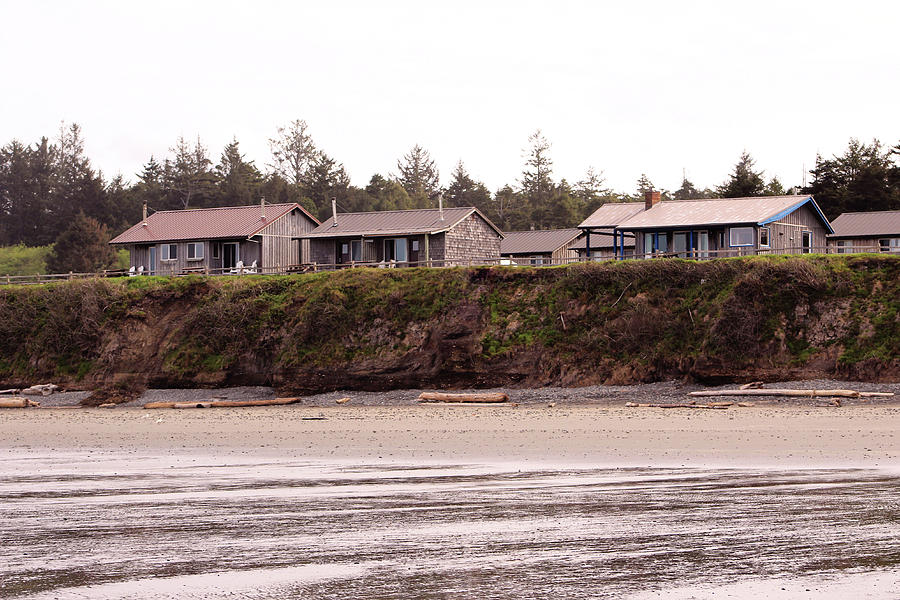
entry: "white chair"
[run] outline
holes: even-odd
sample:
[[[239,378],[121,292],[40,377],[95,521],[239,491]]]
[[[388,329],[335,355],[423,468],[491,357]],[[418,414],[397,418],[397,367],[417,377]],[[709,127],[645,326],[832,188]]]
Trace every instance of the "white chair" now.
[[[244,272],[247,273],[258,273],[257,261],[255,259],[251,264]]]
[[[136,274],[135,270],[136,270],[135,266],[131,266],[129,270],[128,271],[128,276],[131,277],[135,276]]]
[[[140,265],[137,270],[137,274],[139,275],[143,275],[145,270],[143,265]]]
[[[244,269],[244,265],[243,261],[238,261],[236,262],[235,267],[231,269],[230,273],[233,274],[239,274],[243,273]]]

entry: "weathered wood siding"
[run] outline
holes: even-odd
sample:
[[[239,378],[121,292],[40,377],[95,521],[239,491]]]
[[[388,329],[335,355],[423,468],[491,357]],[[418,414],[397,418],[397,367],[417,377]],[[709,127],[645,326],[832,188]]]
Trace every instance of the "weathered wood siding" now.
[[[263,268],[275,268],[298,264],[306,261],[310,253],[308,240],[299,241],[293,238],[308,232],[315,228],[316,224],[300,209],[296,209],[274,221],[259,233],[261,242],[259,266]]]
[[[826,228],[816,212],[808,206],[804,205],[781,219],[768,225],[771,229],[770,249],[772,253],[783,254],[797,254],[802,253],[802,231],[812,231],[812,252],[824,253],[826,246]],[[759,239],[757,234],[757,246]]]
[[[880,240],[900,239],[900,234],[890,236],[866,237],[851,237],[827,238],[829,253],[846,253],[869,252],[877,253],[882,252],[881,247]],[[846,242],[847,246],[842,248],[837,245],[841,241]]]

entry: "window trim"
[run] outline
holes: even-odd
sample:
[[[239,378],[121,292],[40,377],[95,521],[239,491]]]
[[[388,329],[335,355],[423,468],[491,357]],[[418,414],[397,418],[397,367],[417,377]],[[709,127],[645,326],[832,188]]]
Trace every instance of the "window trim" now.
[[[186,245],[186,261],[200,261],[204,260],[205,256],[205,244],[202,242],[188,242]],[[192,258],[190,255],[192,250],[194,251],[194,255]],[[198,247],[200,252],[198,257],[197,252]]]
[[[160,262],[176,262],[178,259],[178,244],[168,244],[161,244],[160,253]],[[174,256],[171,254],[174,248]]]
[[[900,238],[891,237],[889,238],[878,238],[879,253],[893,253],[900,252]]]
[[[754,234],[754,226],[743,226],[741,227],[729,227],[729,232],[728,237],[729,247],[753,247],[755,244],[754,240],[756,236]],[[734,243],[734,232],[743,230],[750,230],[750,237],[749,235],[750,242],[745,244],[738,244]]]

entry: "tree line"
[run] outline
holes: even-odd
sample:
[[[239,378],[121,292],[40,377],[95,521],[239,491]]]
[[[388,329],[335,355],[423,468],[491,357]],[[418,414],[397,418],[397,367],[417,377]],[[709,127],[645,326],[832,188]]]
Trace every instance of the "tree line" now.
[[[256,204],[263,198],[269,203],[298,202],[323,221],[330,215],[332,197],[342,212],[371,211],[435,207],[440,193],[446,206],[476,206],[505,231],[573,227],[603,203],[642,200],[645,190],[658,189],[664,199],[683,199],[777,195],[786,191],[777,178],[766,178],[746,151],[719,186],[700,189],[685,177],[679,190],[661,190],[643,173],[630,192],[615,191],[607,186],[602,172],[591,168],[575,183],[554,177],[550,143],[538,129],[528,139],[520,178],[492,192],[459,160],[445,183],[440,180],[438,167],[428,151],[417,144],[397,160],[395,172],[372,175],[366,187],[353,186],[344,166],[315,142],[305,121],[297,120],[277,129],[269,142],[270,160],[260,168],[242,152],[237,138],[226,145],[215,163],[202,140],[177,139],[165,157],[150,157],[133,183],[118,175],[108,179],[85,156],[83,132],[77,124],[62,125],[54,139],[44,137],[30,145],[14,139],[0,149],[0,246],[64,244],[50,258],[58,268],[66,267],[68,247],[78,248],[86,235],[105,241],[138,221],[145,202],[151,211]],[[851,138],[845,153],[830,158],[818,157],[808,186],[789,190],[813,194],[829,218],[846,211],[900,209],[900,144],[886,148],[877,139],[867,144]],[[97,261],[114,260],[108,252]]]

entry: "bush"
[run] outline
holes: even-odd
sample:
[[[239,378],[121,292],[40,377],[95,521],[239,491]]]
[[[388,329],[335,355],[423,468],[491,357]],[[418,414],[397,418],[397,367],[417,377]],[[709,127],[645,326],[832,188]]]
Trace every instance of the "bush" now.
[[[52,250],[52,246],[27,247],[22,244],[0,248],[0,275],[36,275],[46,273],[46,260]]]

